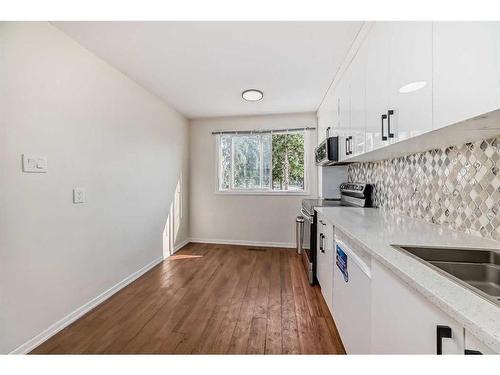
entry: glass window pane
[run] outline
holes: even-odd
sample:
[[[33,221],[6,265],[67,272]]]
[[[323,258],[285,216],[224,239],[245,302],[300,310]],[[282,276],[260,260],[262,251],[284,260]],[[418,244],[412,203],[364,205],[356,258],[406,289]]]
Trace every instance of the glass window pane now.
[[[289,190],[303,190],[305,186],[304,183],[304,133],[294,133],[292,134],[288,134],[290,173],[290,181]]]
[[[260,136],[256,135],[256,136],[233,136],[234,158],[233,172],[234,174],[234,188],[239,189],[251,189],[260,188]]]
[[[231,168],[231,136],[227,135],[221,135],[220,138],[221,155],[220,166],[220,190],[226,190],[230,188]]]
[[[273,134],[272,139],[272,169],[273,189],[278,190],[304,190],[304,133],[285,133],[283,134]]]
[[[263,161],[263,165],[262,188],[271,189],[271,175],[272,151],[271,153],[272,147],[272,138],[270,134],[265,134],[267,135],[262,135],[262,147],[263,151],[262,153]]]

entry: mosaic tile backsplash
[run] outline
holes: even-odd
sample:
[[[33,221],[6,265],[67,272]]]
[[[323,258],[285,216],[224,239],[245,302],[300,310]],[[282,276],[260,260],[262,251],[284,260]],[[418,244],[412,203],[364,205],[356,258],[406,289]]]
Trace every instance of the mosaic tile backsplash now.
[[[349,181],[370,183],[374,186],[372,199],[374,206],[395,211],[411,217],[446,226],[456,230],[500,241],[500,136],[490,139],[401,157],[384,161],[353,164],[348,167]]]

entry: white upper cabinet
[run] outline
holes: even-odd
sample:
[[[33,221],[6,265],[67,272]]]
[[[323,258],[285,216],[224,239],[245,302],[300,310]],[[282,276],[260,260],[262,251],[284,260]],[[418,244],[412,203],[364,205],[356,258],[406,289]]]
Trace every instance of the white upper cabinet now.
[[[318,139],[318,144],[324,140],[326,136],[326,130],[329,126],[333,129],[337,120],[337,113],[336,98],[334,98],[336,91],[329,91],[327,95],[323,104],[317,114],[318,120],[318,129],[317,133]]]
[[[390,45],[391,35],[391,28],[389,23],[381,22],[377,22],[372,27],[361,49],[363,49],[366,62],[365,77],[365,88],[366,144],[365,150],[370,151],[387,145],[387,119],[386,119],[389,102],[388,94]]]
[[[432,22],[392,22],[387,26],[391,29],[390,36],[389,83],[389,104],[387,116],[387,122],[390,143],[403,140],[432,130]]]
[[[500,22],[435,22],[433,26],[433,53],[434,65],[433,69],[434,89],[434,128],[437,129],[500,108]]]
[[[350,87],[351,83],[349,73],[345,72],[336,89],[337,95],[338,119],[338,125],[335,129],[335,135],[339,136],[339,159],[344,160],[350,156],[349,137],[351,113],[350,98]]]
[[[354,55],[341,77],[337,77],[334,88],[328,94],[319,112],[321,138],[327,126],[331,126],[334,134],[339,136],[340,160],[348,160],[362,154],[400,142],[493,111],[500,117],[500,29],[500,22],[374,22],[363,27],[355,44],[357,50],[348,56]],[[497,134],[497,121],[473,124],[488,132],[464,133],[463,142],[471,141],[471,135],[478,139],[484,134]],[[430,135],[412,148],[413,152],[427,150],[434,147],[436,142]],[[403,145],[396,145],[387,151],[388,156],[395,157],[394,150],[404,154]],[[453,142],[459,142],[463,139],[458,136],[453,138]],[[383,155],[385,151],[378,151],[376,157]],[[448,138],[443,132],[439,137]],[[442,131],[453,131],[452,127]]]
[[[349,79],[350,77],[347,71],[343,76],[339,83],[337,87],[337,95],[338,121],[338,126],[337,130],[343,134],[349,130],[350,126],[350,85],[351,83]]]
[[[365,49],[360,49],[352,63],[349,70],[350,90],[350,125],[349,129],[350,155],[358,155],[365,152],[366,111],[366,92],[365,69]]]

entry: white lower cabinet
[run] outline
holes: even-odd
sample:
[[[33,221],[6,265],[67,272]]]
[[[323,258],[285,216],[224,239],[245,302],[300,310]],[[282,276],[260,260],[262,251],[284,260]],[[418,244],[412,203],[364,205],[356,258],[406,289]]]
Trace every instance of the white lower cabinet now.
[[[323,297],[330,311],[332,311],[333,281],[333,226],[326,221],[322,215],[318,213],[317,236],[317,268],[316,272],[318,281],[320,285]]]
[[[498,354],[495,352],[490,348],[481,342],[467,330],[465,330],[465,354],[481,354],[485,355],[492,354]]]
[[[388,269],[374,260],[372,264],[372,313],[371,336],[371,352],[375,354],[437,354],[439,343],[441,343],[442,354],[464,354],[464,329],[461,324],[450,317],[417,292],[408,286]],[[438,337],[438,326],[443,327],[439,330],[443,335],[442,339]],[[451,338],[446,337],[447,333],[451,333]]]
[[[339,230],[334,230],[334,224],[326,220],[324,214],[318,213],[318,231],[317,276],[323,296],[333,317],[347,354],[497,354],[493,350],[480,341],[459,323],[418,292],[405,283],[402,279],[356,244],[356,242]]]

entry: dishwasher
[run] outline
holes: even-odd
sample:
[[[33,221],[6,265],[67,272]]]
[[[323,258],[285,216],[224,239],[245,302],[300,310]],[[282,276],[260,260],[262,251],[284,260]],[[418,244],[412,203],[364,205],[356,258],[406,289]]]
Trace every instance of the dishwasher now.
[[[370,354],[371,340],[371,256],[366,252],[351,245],[350,241],[340,238],[335,234],[335,256],[333,290],[333,316],[347,354]]]

